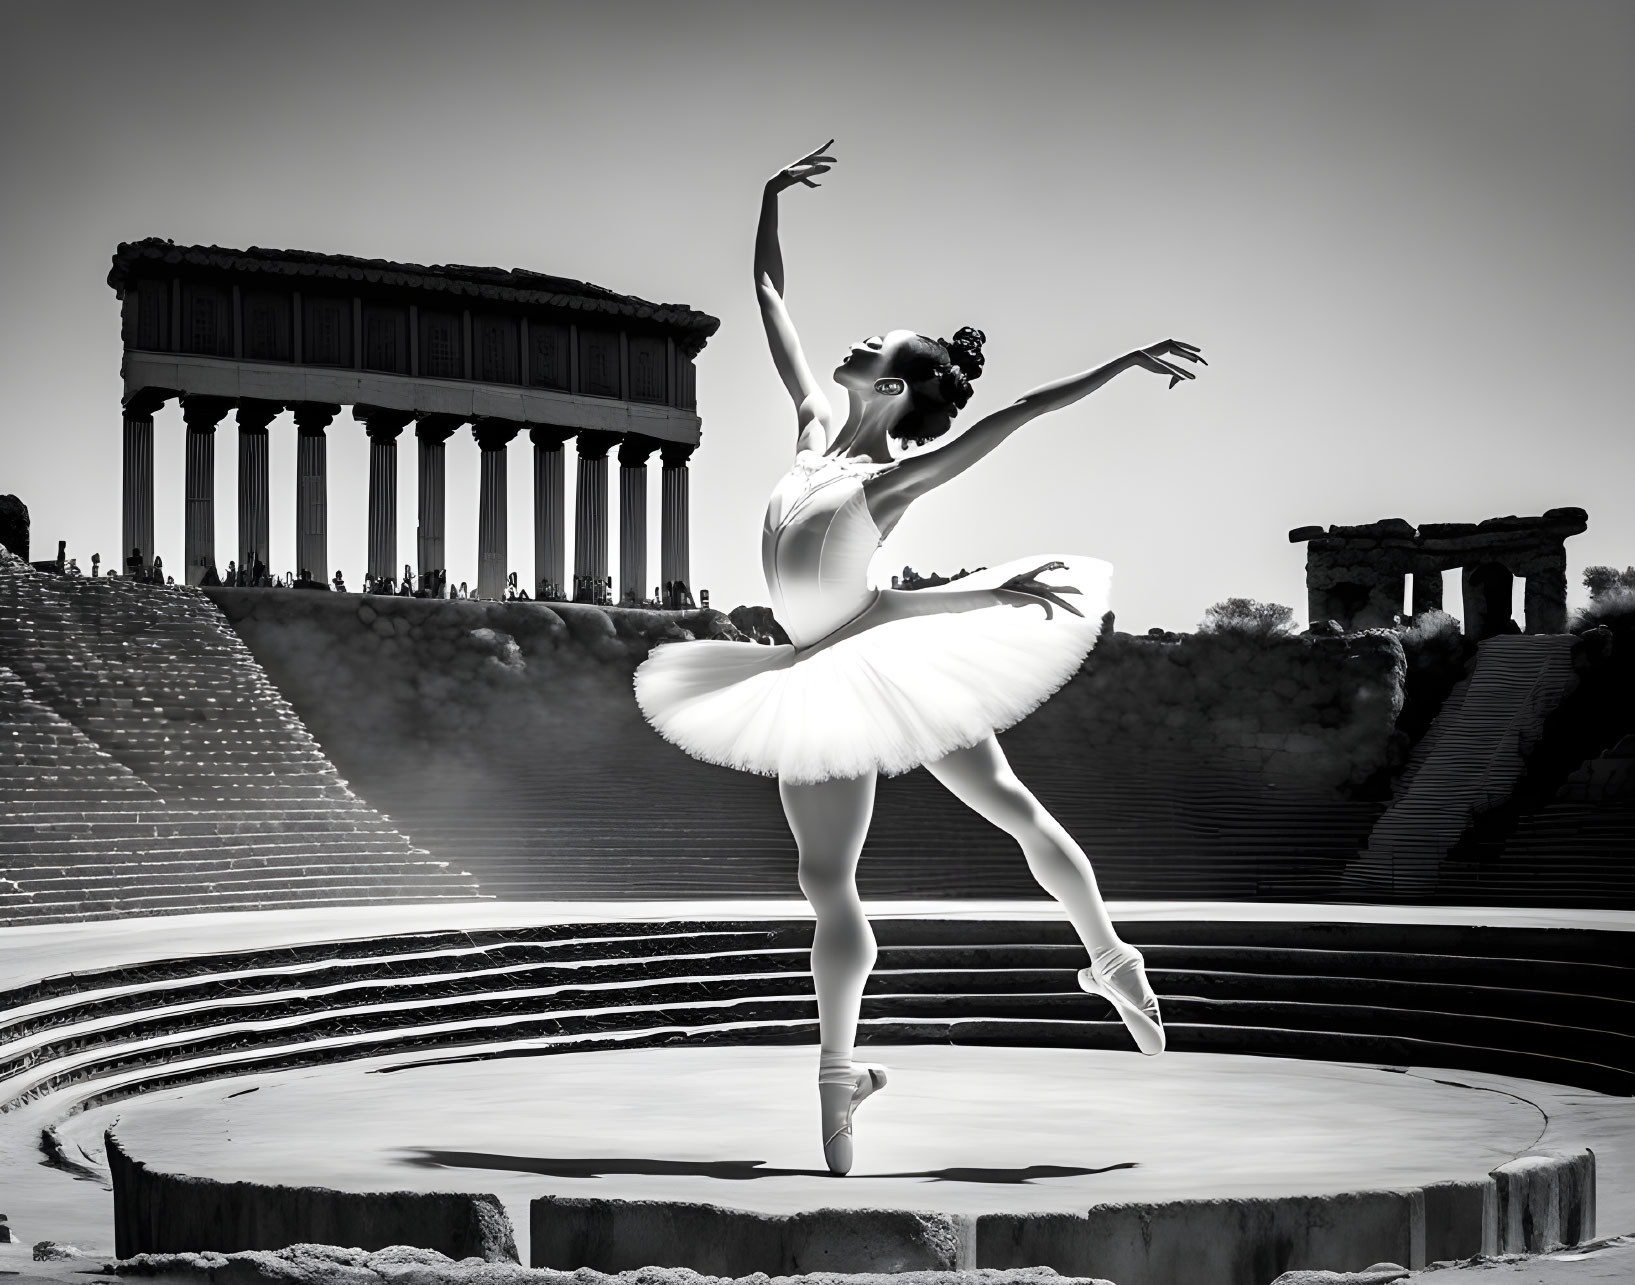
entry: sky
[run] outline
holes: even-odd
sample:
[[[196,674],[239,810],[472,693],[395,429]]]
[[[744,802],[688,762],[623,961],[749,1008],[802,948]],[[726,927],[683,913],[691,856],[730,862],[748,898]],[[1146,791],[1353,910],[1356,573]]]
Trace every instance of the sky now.
[[[742,3],[122,5],[7,2],[0,11],[0,377],[0,487],[31,506],[35,554],[114,555],[120,541],[120,312],[105,277],[118,242],[145,238],[535,269],[709,312],[723,323],[697,363],[703,442],[691,461],[691,583],[720,607],[767,602],[757,546],[766,499],[794,452],[794,417],[764,346],[750,271],[760,188],[769,175],[831,137],[838,163],[819,188],[785,194],[782,219],[789,307],[816,370],[830,371],[853,341],[900,326],[939,336],[971,324],[987,332],[987,369],[957,430],[1033,388],[1170,336],[1199,344],[1211,364],[1179,389],[1139,371],[1020,431],[974,469],[918,502],[894,533],[876,567],[944,573],[1036,553],[1084,553],[1112,561],[1119,628],[1194,629],[1208,605],[1234,595],[1304,607],[1304,550],[1286,532],[1302,524],[1470,521],[1573,504],[1589,510],[1589,531],[1567,543],[1573,604],[1584,565],[1635,563],[1635,441],[1625,388],[1635,337],[1634,7],[1626,3],[1271,3]],[[362,427],[344,415],[330,430],[330,557],[356,585],[365,566],[367,447]],[[478,449],[466,432],[447,451],[450,577],[475,582]],[[157,549],[182,564],[183,426],[174,402],[157,416]],[[273,564],[292,567],[295,435],[287,415],[273,425]],[[520,438],[510,452],[510,564],[532,582],[530,446]],[[236,436],[228,419],[217,439],[217,551],[223,565],[236,541]],[[399,564],[414,559],[413,449],[400,449]],[[658,572],[657,478],[650,482],[650,576]]]

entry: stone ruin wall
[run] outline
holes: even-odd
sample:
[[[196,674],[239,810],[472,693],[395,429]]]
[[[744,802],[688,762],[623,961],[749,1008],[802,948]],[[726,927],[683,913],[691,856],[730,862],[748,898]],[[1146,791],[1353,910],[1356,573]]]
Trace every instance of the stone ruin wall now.
[[[1402,709],[1407,660],[1401,641],[1393,630],[1378,629],[1336,637],[1291,636],[1259,638],[1226,632],[1179,635],[1174,642],[1115,633],[1097,650],[1085,672],[1059,697],[1077,733],[1104,742],[1116,741],[1135,754],[1186,751],[1208,763],[1277,778],[1292,778],[1337,791],[1354,792],[1387,766],[1396,720]]]
[[[1513,581],[1523,580],[1522,627],[1528,633],[1565,633],[1567,585],[1565,539],[1587,529],[1587,513],[1578,508],[1554,508],[1537,517],[1498,517],[1478,523],[1421,524],[1417,529],[1404,519],[1391,518],[1364,525],[1296,528],[1289,533],[1291,543],[1307,543],[1308,619],[1314,626],[1333,619],[1345,628],[1389,627],[1397,617],[1443,609],[1443,571],[1461,570],[1461,605],[1466,634],[1475,641],[1514,629]],[[1405,582],[1412,577],[1411,599],[1405,597]]]
[[[508,897],[678,895],[799,897],[793,848],[773,780],[698,763],[661,739],[643,720],[631,694],[631,673],[653,644],[679,628],[667,615],[566,604],[445,602],[276,591],[210,590],[215,600],[356,787],[435,854],[454,852],[488,892]],[[1402,647],[1387,630],[1341,638],[1250,639],[1204,634],[1167,642],[1112,633],[1068,686],[1000,740],[1018,773],[1086,846],[1110,895],[1254,895],[1254,866],[1287,866],[1354,852],[1381,806],[1364,789],[1389,762],[1404,670]],[[963,808],[924,771],[882,781],[859,882],[865,896],[1039,896],[1013,841]],[[728,633],[725,617],[701,611],[681,622],[700,636]]]

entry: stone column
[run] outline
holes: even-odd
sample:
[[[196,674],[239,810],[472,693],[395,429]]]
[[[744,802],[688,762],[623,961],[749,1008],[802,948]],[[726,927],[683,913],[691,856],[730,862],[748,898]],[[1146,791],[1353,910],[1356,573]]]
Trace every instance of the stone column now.
[[[481,451],[478,548],[479,561],[476,597],[488,599],[504,599],[507,585],[507,494],[506,447],[523,426],[519,423],[496,419],[479,419],[472,424],[473,434]]]
[[[184,573],[186,584],[199,585],[205,578],[207,570],[216,567],[214,508],[214,435],[218,424],[232,407],[230,399],[211,396],[186,395],[181,400],[186,429]]]
[[[416,434],[419,443],[418,458],[418,522],[416,542],[420,588],[435,589],[432,578],[436,573],[446,572],[445,533],[445,442],[464,421],[460,416],[448,414],[424,414],[417,417]]]
[[[300,401],[293,408],[298,433],[296,480],[296,574],[304,573],[316,581],[327,582],[330,574],[327,551],[327,439],[324,432],[340,410],[339,405]]]
[[[566,581],[566,557],[565,476],[563,444],[574,435],[574,430],[565,427],[540,425],[529,427],[534,449],[535,597],[546,597],[551,590],[567,598],[571,588]]]
[[[413,417],[411,412],[366,405],[353,407],[353,418],[364,424],[370,441],[367,574],[376,579],[385,578],[395,584],[397,577],[397,438]]]
[[[618,455],[620,466],[620,569],[617,601],[639,603],[646,597],[647,553],[647,459],[661,444],[658,440],[630,434],[621,442]]]
[[[1567,583],[1565,550],[1559,547],[1546,555],[1530,559],[1524,582],[1524,628],[1526,633],[1565,633],[1567,629]]]
[[[1307,613],[1308,627],[1315,627],[1327,621],[1328,594],[1326,586],[1319,583],[1314,571],[1314,560],[1309,558],[1307,566],[1306,591],[1307,595]]]
[[[283,408],[280,403],[250,399],[239,403],[236,419],[239,429],[238,507],[238,534],[235,558],[248,573],[259,563],[270,566],[270,541],[269,424]]]
[[[143,389],[126,401],[123,410],[123,449],[122,550],[111,566],[123,570],[134,549],[138,549],[144,566],[149,565],[154,555],[154,495],[153,414],[173,395],[168,390]]]
[[[1440,569],[1416,569],[1412,574],[1412,589],[1411,604],[1412,614],[1417,616],[1430,611],[1440,611],[1443,607],[1443,575]]]
[[[604,584],[608,575],[607,454],[620,439],[617,434],[595,431],[582,431],[576,438],[578,464],[576,497],[573,600],[594,602],[599,596],[597,586]]]
[[[661,501],[661,580],[666,583],[684,582],[690,592],[688,486],[687,462],[697,444],[666,443],[662,448]]]

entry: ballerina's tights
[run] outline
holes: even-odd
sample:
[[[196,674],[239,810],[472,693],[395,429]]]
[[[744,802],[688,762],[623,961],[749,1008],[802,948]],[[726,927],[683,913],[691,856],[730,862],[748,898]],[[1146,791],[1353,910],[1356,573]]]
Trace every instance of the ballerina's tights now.
[[[811,959],[819,1010],[821,1047],[828,1054],[852,1054],[864,985],[877,957],[876,943],[856,888],[855,873],[873,810],[876,780],[873,775],[797,785],[780,780],[780,796],[799,851],[799,884],[817,917]],[[1071,836],[1014,775],[993,735],[981,743],[926,765],[928,771],[966,805],[1016,839],[1038,884],[1063,907],[1088,952],[1119,943],[1088,860]]]

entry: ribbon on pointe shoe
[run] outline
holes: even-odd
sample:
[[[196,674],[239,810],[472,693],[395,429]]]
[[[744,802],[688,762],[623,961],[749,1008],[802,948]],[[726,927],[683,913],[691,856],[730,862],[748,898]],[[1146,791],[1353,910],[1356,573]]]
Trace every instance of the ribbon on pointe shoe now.
[[[1078,972],[1078,982],[1085,992],[1100,995],[1111,1003],[1144,1055],[1155,1056],[1163,1052],[1166,1042],[1157,999],[1145,976],[1143,957],[1139,951],[1124,943],[1093,951],[1091,966]]]
[[[854,1068],[854,1090],[848,1102],[845,1121],[824,1139],[823,1144],[826,1162],[833,1173],[843,1175],[849,1172],[853,1161],[852,1139],[853,1112],[862,1101],[885,1086],[888,1078],[886,1067],[870,1064]],[[825,1081],[820,1080],[820,1092]]]

